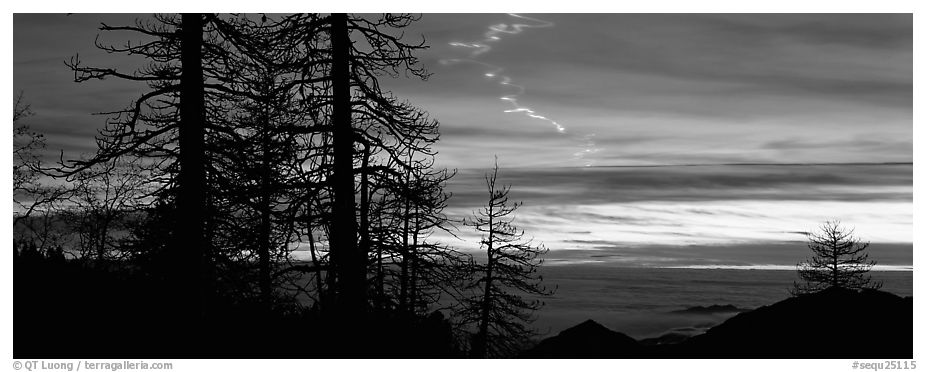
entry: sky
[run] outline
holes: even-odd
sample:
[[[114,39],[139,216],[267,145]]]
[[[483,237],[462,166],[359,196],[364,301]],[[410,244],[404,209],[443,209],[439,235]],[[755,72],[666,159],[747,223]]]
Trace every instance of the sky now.
[[[421,57],[434,76],[423,84],[409,79],[394,82],[396,91],[434,114],[444,125],[443,160],[453,167],[472,167],[472,142],[479,142],[487,163],[496,152],[510,166],[646,165],[759,162],[784,163],[857,162],[912,162],[912,16],[856,14],[832,15],[794,15],[556,14],[535,16],[545,22],[495,14],[471,16],[426,15],[409,34],[422,33],[433,47]],[[525,89],[518,102],[566,128],[562,134],[551,123],[518,113],[501,114],[512,107],[500,98],[518,90],[499,84],[504,75]],[[490,27],[514,29],[513,24],[527,24],[517,34],[495,33],[499,40],[486,40]],[[489,45],[491,49],[471,59],[474,49],[452,43]],[[484,76],[493,70],[482,63],[505,69],[494,77]],[[588,149],[594,152],[583,157],[572,155]],[[594,146],[585,145],[590,136]],[[440,63],[458,59],[459,63]]]
[[[500,182],[512,185],[512,198],[525,202],[516,222],[552,250],[550,262],[571,263],[605,258],[627,265],[784,265],[802,257],[803,234],[830,218],[855,228],[860,237],[883,244],[882,264],[912,265],[913,110],[912,21],[911,14],[564,14],[518,15],[500,14],[427,14],[404,32],[409,41],[424,37],[430,48],[418,55],[432,75],[428,80],[384,79],[383,85],[440,120],[439,165],[460,171],[448,187],[454,194],[447,214],[459,219],[484,202],[483,174],[498,156]],[[28,123],[47,135],[49,150],[74,156],[94,150],[93,136],[104,120],[89,113],[120,108],[141,91],[139,87],[110,80],[77,84],[63,62],[77,53],[88,64],[130,66],[138,60],[99,53],[93,45],[98,23],[126,24],[135,16],[115,14],[39,15],[14,15],[14,91],[23,91],[36,114]],[[127,35],[101,35],[104,42],[122,43]],[[470,242],[447,241],[456,245],[472,245],[473,234],[460,231]]]

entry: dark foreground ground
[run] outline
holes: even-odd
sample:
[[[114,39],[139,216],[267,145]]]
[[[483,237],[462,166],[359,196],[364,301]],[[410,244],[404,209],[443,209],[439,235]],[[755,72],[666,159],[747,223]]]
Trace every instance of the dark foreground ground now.
[[[163,284],[145,273],[87,267],[61,259],[26,259],[14,258],[14,358],[343,358],[459,358],[465,355],[451,331],[450,323],[438,313],[422,318],[405,318],[384,313],[361,322],[346,324],[316,311],[282,307],[267,310],[240,300],[217,300],[217,313],[207,321],[190,322],[173,317],[179,305]],[[879,291],[828,290],[820,293],[791,298],[739,314],[699,335],[688,338],[666,333],[663,337],[637,340],[590,320],[549,337],[520,355],[529,358],[888,358],[907,359],[913,357],[913,299]]]
[[[14,261],[13,338],[13,357],[18,359],[75,358],[377,358],[460,357],[460,352],[451,332],[450,323],[437,312],[425,317],[403,317],[388,313],[374,314],[364,320],[348,319],[293,305],[280,304],[269,310],[259,306],[256,301],[238,296],[217,298],[212,305],[215,310],[206,320],[189,320],[175,314],[188,314],[166,284],[155,276],[134,270],[93,267],[61,259],[25,259],[17,257]]]

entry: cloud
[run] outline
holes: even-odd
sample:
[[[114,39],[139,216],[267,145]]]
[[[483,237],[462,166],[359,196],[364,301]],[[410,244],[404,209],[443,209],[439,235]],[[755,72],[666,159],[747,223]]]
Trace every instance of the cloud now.
[[[751,15],[722,15],[711,18],[716,27],[747,39],[779,39],[786,38],[803,44],[824,45],[834,44],[877,49],[906,49],[912,45],[912,35],[909,31],[912,27],[912,14],[810,14],[764,15],[755,14]]]
[[[767,86],[794,87],[793,91],[800,91],[819,84],[824,87],[849,81],[893,88],[892,83],[904,83],[909,88],[911,75],[912,25],[910,15],[842,15],[828,14],[792,16],[788,15],[740,15],[573,14],[551,16],[553,22],[565,26],[524,35],[518,47],[500,48],[494,52],[499,60],[515,59],[528,50],[538,51],[543,57],[538,62],[553,61],[573,64],[581,68],[594,67],[618,71],[642,73],[684,79],[718,81]],[[912,92],[900,85],[901,91]],[[836,89],[824,91],[837,93]]]
[[[802,241],[786,242],[776,242],[733,244],[672,246],[668,245],[626,245],[608,244],[593,250],[551,250],[546,257],[549,262],[564,264],[575,262],[581,262],[591,259],[601,264],[610,264],[619,266],[640,267],[715,266],[784,266],[792,268],[798,263],[809,258],[813,254]],[[876,258],[879,264],[889,266],[912,266],[912,246],[908,244],[884,243],[872,243],[868,251],[871,257]]]
[[[802,231],[812,231],[823,221],[837,218],[855,227],[863,239],[889,243],[912,242],[912,164],[744,165],[527,169],[500,168],[498,182],[512,185],[510,198],[524,203],[517,213],[516,224],[552,250],[588,250],[606,254],[616,247],[712,245],[801,243],[807,238]],[[464,169],[448,185],[453,194],[446,212],[456,221],[486,202],[484,181],[480,170]],[[713,251],[704,251],[701,258],[715,265],[742,265],[744,261],[730,261]],[[450,244],[466,247],[466,243],[456,242]],[[687,261],[675,265],[689,265]]]
[[[556,24],[552,27],[530,30],[499,43],[481,57],[487,62],[506,66],[506,72],[527,89],[520,101],[563,124],[572,135],[593,135],[598,151],[592,156],[596,165],[627,164],[660,164],[698,161],[709,162],[910,162],[913,148],[905,144],[912,135],[912,16],[905,14],[550,14],[542,17]],[[478,38],[485,25],[512,21],[501,14],[460,16],[426,15],[416,30],[426,34],[433,28],[442,30],[429,39],[434,47],[421,55],[426,64],[432,65],[435,76],[427,82],[403,80],[385,82],[441,118],[445,141],[456,143],[476,142],[486,151],[500,152],[519,166],[565,165],[582,146],[563,137],[557,143],[552,128],[528,127],[533,123],[501,113],[507,106],[496,98],[505,92],[481,76],[480,66],[440,66],[436,61],[456,56],[446,42]],[[454,166],[483,166],[490,161],[468,157],[463,146],[453,145],[442,152],[443,161]],[[518,151],[510,151],[510,134],[491,139],[472,127],[497,128],[503,126],[523,133]],[[796,152],[766,144],[794,140],[795,134],[819,144]],[[864,150],[842,145],[858,138],[875,139]],[[523,145],[533,142],[538,152]]]
[[[785,200],[858,202],[884,200],[912,202],[912,164],[754,165],[680,166],[666,167],[609,167],[530,169],[505,168],[503,159],[498,182],[512,185],[512,196],[530,205],[569,204],[594,204],[651,201]],[[480,205],[484,196],[484,183],[482,170],[462,169],[449,185],[455,197],[450,201],[454,205]]]

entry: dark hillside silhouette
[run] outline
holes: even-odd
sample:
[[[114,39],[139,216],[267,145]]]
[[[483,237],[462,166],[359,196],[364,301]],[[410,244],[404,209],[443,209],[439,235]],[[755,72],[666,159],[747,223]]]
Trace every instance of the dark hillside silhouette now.
[[[699,335],[690,338],[662,339],[668,343],[651,342],[647,340],[636,341],[620,333],[608,329],[590,320],[542,341],[535,347],[520,354],[525,358],[831,358],[908,359],[913,357],[913,304],[911,296],[904,298],[877,290],[853,290],[841,288],[831,288],[820,292],[792,297],[777,303],[739,314]]]
[[[703,335],[696,336],[678,346],[678,355],[683,357],[710,358],[726,357],[743,358],[887,358],[909,359],[913,357],[913,306],[912,297],[902,298],[892,294],[875,290],[854,290],[842,288],[830,288],[817,293],[802,295],[738,315],[711,329]]]

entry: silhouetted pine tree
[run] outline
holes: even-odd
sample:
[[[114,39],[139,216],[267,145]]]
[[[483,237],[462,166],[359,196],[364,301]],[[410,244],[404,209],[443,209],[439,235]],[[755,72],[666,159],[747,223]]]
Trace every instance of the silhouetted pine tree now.
[[[400,187],[394,190],[393,205],[386,216],[396,219],[398,229],[392,231],[394,238],[385,248],[391,263],[399,267],[393,272],[392,291],[397,298],[397,307],[401,312],[420,315],[429,310],[429,306],[439,303],[442,295],[448,295],[453,298],[460,298],[458,285],[465,272],[464,267],[468,257],[450,247],[431,241],[431,235],[438,231],[454,236],[453,226],[443,211],[451,195],[445,192],[445,184],[456,173],[445,170],[431,170],[433,158],[425,157],[414,159],[414,154],[410,154],[408,164],[415,166],[404,170],[398,182]]]
[[[798,265],[798,272],[801,282],[795,282],[791,294],[800,294],[817,292],[829,288],[864,289],[876,289],[881,287],[881,282],[873,282],[868,274],[871,268],[877,262],[868,259],[868,254],[864,251],[870,246],[868,242],[862,242],[854,236],[854,229],[847,229],[840,225],[840,221],[827,221],[820,226],[820,231],[808,234],[809,239],[808,248],[813,252],[814,256]]]
[[[412,150],[433,156],[430,144],[437,140],[437,123],[409,104],[400,102],[380,87],[379,80],[384,76],[397,77],[401,74],[422,77],[427,76],[412,53],[424,44],[407,44],[399,32],[417,18],[409,15],[384,14],[378,18],[340,14],[324,16],[300,14],[283,17],[276,22],[281,27],[280,38],[302,41],[294,46],[302,55],[294,61],[307,71],[294,83],[305,98],[307,110],[312,112],[318,148],[309,168],[317,171],[306,177],[322,183],[312,197],[317,201],[302,203],[322,209],[303,214],[313,216],[311,233],[321,232],[323,240],[309,243],[326,247],[327,253],[319,256],[328,268],[322,290],[337,308],[335,314],[348,317],[362,316],[369,305],[367,279],[370,272],[368,261],[371,255],[381,251],[374,236],[383,234],[370,231],[376,226],[395,226],[371,214],[386,193],[392,193],[391,182],[407,168],[419,169],[407,163],[405,154]]]
[[[537,272],[543,261],[540,256],[548,251],[541,245],[534,245],[532,240],[524,240],[524,232],[512,224],[514,214],[521,204],[510,202],[508,196],[510,186],[496,186],[498,168],[497,161],[493,171],[485,176],[489,196],[487,204],[464,223],[476,229],[483,236],[479,247],[485,250],[485,261],[472,262],[474,279],[469,287],[475,293],[463,301],[460,313],[463,322],[476,328],[471,347],[471,357],[490,357],[511,356],[533,332],[527,327],[533,320],[532,312],[544,304],[539,300],[527,300],[523,296],[545,296],[553,293],[542,285],[542,278]]]
[[[215,290],[212,238],[208,221],[210,217],[208,194],[209,189],[221,175],[210,171],[210,165],[219,155],[212,146],[215,133],[223,131],[214,116],[225,114],[211,109],[226,88],[219,83],[227,73],[223,63],[228,52],[221,47],[221,40],[217,40],[211,16],[201,14],[155,15],[153,20],[137,20],[134,25],[124,26],[101,25],[103,31],[128,31],[144,38],[143,42],[128,42],[121,46],[97,43],[97,47],[107,52],[139,56],[145,59],[145,65],[133,72],[128,73],[111,68],[89,67],[82,64],[77,55],[68,62],[77,82],[113,78],[145,83],[150,88],[124,109],[105,113],[109,118],[97,138],[98,150],[90,159],[62,162],[57,170],[60,175],[72,177],[96,165],[108,163],[124,157],[143,159],[138,164],[150,175],[149,182],[156,192],[150,202],[159,199],[167,199],[176,204],[177,211],[171,235],[162,238],[171,240],[170,244],[162,245],[171,269],[162,271],[170,276],[179,303],[186,304],[177,309],[187,309],[189,318],[201,317],[207,311]]]

